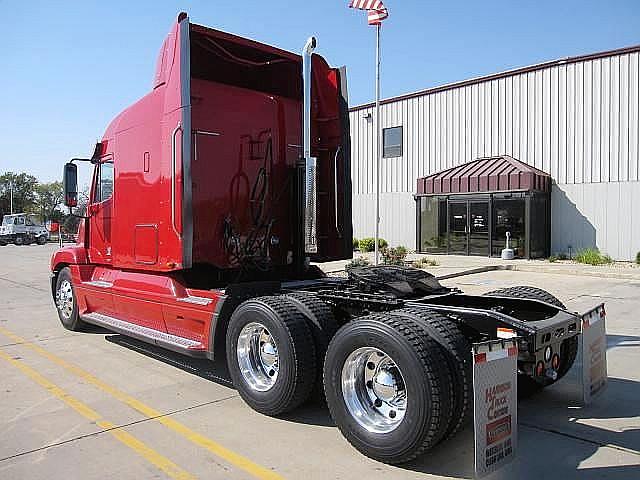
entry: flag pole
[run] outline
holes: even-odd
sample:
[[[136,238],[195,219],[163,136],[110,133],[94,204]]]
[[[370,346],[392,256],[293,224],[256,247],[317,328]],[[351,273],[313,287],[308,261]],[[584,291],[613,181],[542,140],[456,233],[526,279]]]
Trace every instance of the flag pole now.
[[[379,234],[380,212],[380,158],[382,149],[380,135],[381,130],[380,113],[380,39],[381,21],[376,26],[376,85],[375,87],[376,103],[375,123],[376,135],[375,179],[376,188],[375,193],[375,243],[374,247],[375,257],[375,265],[379,265]]]

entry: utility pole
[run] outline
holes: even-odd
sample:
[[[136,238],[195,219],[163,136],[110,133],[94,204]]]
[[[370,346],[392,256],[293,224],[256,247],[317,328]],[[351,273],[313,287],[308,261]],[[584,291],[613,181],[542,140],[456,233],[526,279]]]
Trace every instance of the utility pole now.
[[[380,39],[381,23],[376,24],[376,85],[375,89],[376,103],[375,126],[376,131],[375,182],[376,186],[375,197],[375,244],[374,248],[375,256],[375,265],[379,265],[379,235],[380,213],[380,160],[382,145],[380,131],[381,126],[380,115]]]

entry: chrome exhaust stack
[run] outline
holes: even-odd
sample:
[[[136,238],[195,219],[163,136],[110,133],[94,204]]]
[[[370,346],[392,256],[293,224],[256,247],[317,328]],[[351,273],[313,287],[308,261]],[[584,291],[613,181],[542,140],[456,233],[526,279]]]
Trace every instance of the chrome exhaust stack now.
[[[303,63],[303,154],[305,165],[304,212],[304,247],[305,253],[310,253],[314,254],[318,252],[317,242],[316,221],[317,217],[316,204],[316,189],[317,185],[316,170],[316,158],[311,156],[311,93],[312,86],[311,57],[317,45],[315,37],[310,37],[307,41],[302,51]]]

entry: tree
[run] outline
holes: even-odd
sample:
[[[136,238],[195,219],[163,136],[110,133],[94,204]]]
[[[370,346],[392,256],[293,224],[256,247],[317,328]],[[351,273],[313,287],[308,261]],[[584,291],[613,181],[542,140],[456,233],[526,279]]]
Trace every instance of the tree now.
[[[78,204],[73,210],[74,215],[65,214],[65,216],[62,222],[62,227],[66,233],[73,233],[77,232],[79,224],[81,220],[80,216],[86,215],[89,197],[89,192],[88,187],[84,187],[83,191],[79,192],[78,199]]]
[[[11,213],[11,196],[13,196],[13,213],[29,212],[32,211],[35,204],[36,196],[35,192],[38,181],[35,177],[26,173],[17,174],[12,172],[6,172],[0,176],[0,214],[5,215]]]
[[[41,217],[42,221],[45,222],[48,220],[59,221],[63,218],[64,214],[59,210],[64,198],[64,192],[62,182],[39,183],[35,189],[35,205],[38,213]]]

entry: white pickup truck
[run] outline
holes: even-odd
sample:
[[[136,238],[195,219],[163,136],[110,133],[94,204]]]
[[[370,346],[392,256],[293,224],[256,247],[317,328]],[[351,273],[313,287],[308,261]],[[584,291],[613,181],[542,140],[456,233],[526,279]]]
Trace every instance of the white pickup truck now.
[[[37,216],[23,213],[17,214],[5,215],[0,226],[0,245],[3,246],[9,243],[13,243],[16,245],[27,245],[34,242],[40,245],[45,244],[49,238],[49,233],[45,226],[38,220]]]

